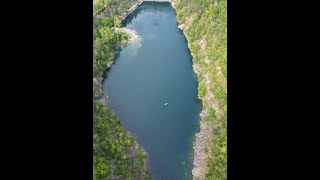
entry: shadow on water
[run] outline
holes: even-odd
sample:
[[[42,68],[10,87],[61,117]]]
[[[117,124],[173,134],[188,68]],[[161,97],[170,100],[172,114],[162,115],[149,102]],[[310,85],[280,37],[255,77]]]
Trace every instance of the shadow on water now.
[[[120,54],[123,49],[123,47],[121,46],[117,46],[113,48],[114,56],[113,60],[113,64],[115,64],[117,59],[119,58]],[[103,73],[102,78],[103,78],[102,83],[102,85],[107,78],[107,75],[111,68],[112,68],[112,64],[109,68],[107,66]]]
[[[162,11],[160,10],[164,8],[162,7],[171,6],[171,3],[168,2],[144,2],[142,4],[126,17],[121,23],[123,27],[125,27],[132,22],[132,20],[136,18],[138,14],[142,11]],[[159,3],[162,5],[160,6],[159,7]],[[150,5],[151,6],[146,6],[146,5]]]

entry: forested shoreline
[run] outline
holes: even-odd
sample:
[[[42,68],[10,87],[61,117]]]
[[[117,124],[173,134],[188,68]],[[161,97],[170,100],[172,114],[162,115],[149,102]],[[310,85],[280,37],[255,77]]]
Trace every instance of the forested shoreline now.
[[[128,39],[128,35],[121,31],[117,31],[116,28],[122,26],[118,17],[137,1],[123,0],[109,0],[105,1],[101,0],[94,0],[93,39],[93,180],[108,179],[150,179],[146,165],[147,155],[134,139],[124,130],[119,121],[112,111],[106,106],[107,102],[107,98],[105,97],[101,87],[102,77],[104,71],[107,66],[111,64],[115,56],[115,49],[123,40]]]
[[[192,54],[193,67],[198,77],[198,94],[203,104],[203,109],[201,115],[201,131],[196,135],[195,146],[195,159],[198,164],[194,165],[194,179],[227,179],[227,38],[227,0],[172,0],[180,26],[188,40],[188,44]],[[100,179],[104,177],[108,177],[108,179],[145,179],[150,178],[145,167],[145,163],[146,157],[141,149],[125,131],[121,126],[119,121],[108,107],[101,105],[106,101],[100,86],[102,79],[102,75],[108,64],[113,61],[115,54],[115,47],[120,44],[122,40],[128,39],[128,35],[120,31],[116,31],[116,27],[121,27],[121,15],[139,1],[137,0],[93,0],[94,5],[93,60],[93,76],[95,80],[93,84],[94,92],[93,111],[94,121],[94,179]],[[130,158],[130,148],[135,147],[134,155]]]
[[[177,19],[179,22],[187,39],[190,50],[193,57],[193,67],[198,77],[198,93],[199,97],[202,101],[203,106],[200,132],[196,135],[194,164],[193,175],[195,179],[227,179],[227,4],[226,0],[172,0],[172,4],[176,10]]]

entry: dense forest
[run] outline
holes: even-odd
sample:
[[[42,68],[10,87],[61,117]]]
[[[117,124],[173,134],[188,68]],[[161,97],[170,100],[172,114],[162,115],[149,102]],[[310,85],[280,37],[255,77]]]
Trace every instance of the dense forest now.
[[[203,105],[202,119],[201,121],[212,128],[211,141],[207,145],[205,154],[207,161],[207,165],[205,173],[206,179],[227,179],[227,4],[226,0],[171,0],[176,10],[177,18],[180,24],[184,24],[185,26],[183,31],[187,38],[192,53],[194,68],[197,73],[199,85],[198,88],[198,94],[202,101]]]
[[[120,31],[116,31],[115,27],[120,27],[121,25],[119,18],[123,12],[124,12],[137,1],[123,0],[94,0],[93,3],[94,7],[93,26],[93,106],[93,180],[108,179],[150,179],[146,166],[146,155],[145,153],[128,133],[121,127],[120,122],[110,109],[106,106],[107,102],[107,99],[101,89],[102,74],[109,63],[109,66],[115,55],[115,47],[120,44],[122,40],[127,39],[127,35]]]

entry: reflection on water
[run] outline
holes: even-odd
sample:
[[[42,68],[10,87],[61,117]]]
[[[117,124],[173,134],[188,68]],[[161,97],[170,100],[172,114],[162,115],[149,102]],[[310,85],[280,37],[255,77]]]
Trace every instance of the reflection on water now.
[[[122,44],[122,49],[124,48],[127,50],[123,53],[126,53],[126,55],[134,57],[142,46],[142,42],[141,44],[142,38],[137,38],[139,39],[136,39],[132,41],[130,41],[130,42],[123,45]]]

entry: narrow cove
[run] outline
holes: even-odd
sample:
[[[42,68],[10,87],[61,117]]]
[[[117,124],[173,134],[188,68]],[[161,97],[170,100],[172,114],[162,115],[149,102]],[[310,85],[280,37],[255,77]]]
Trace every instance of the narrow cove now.
[[[191,170],[192,168],[193,138],[199,127],[199,114],[201,110],[201,103],[197,96],[197,79],[192,67],[191,55],[187,45],[187,41],[180,29],[178,28],[174,10],[170,3],[144,2],[124,20],[123,26],[134,30],[139,34],[140,38],[122,46],[116,57],[115,62],[105,73],[105,78],[103,84],[103,88],[108,97],[108,104],[120,120],[123,127],[131,133],[148,154],[148,163],[150,174],[152,179],[192,179]]]

